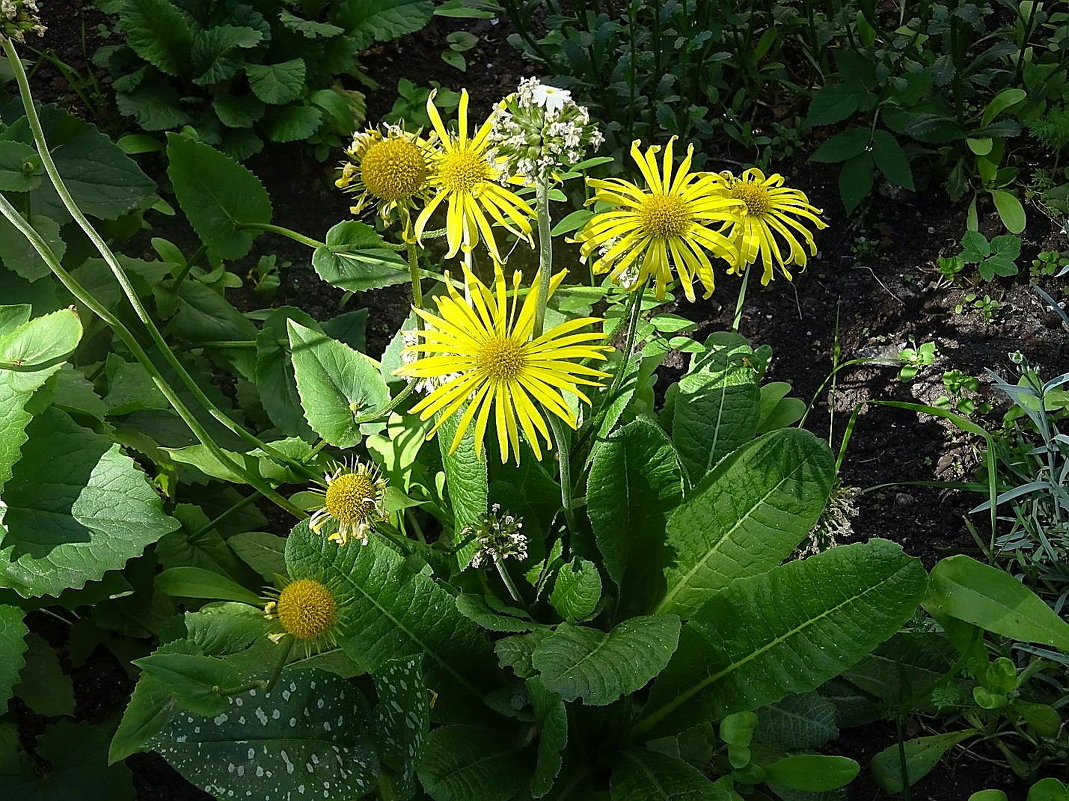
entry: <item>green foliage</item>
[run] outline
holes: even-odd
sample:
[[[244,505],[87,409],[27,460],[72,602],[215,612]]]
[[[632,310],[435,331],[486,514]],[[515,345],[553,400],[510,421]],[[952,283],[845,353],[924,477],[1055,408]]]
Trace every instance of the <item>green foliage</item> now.
[[[252,0],[248,2],[192,3],[181,0],[98,0],[103,9],[116,15],[116,24],[126,39],[123,44],[102,48],[93,60],[111,74],[119,110],[147,132],[173,130],[189,126],[201,141],[217,146],[240,161],[260,151],[266,142],[307,141],[320,161],[343,144],[364,118],[364,95],[343,85],[343,79],[359,76],[358,54],[374,45],[420,29],[429,22],[434,5],[428,0],[391,0],[385,3],[366,0],[335,0],[292,6],[280,0]]]

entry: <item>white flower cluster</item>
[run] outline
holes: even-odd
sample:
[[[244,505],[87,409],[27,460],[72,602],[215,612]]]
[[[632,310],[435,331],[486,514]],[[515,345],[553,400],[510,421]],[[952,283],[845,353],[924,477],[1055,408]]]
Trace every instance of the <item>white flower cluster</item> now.
[[[0,0],[0,23],[4,35],[18,42],[24,42],[26,33],[35,33],[39,36],[43,36],[47,29],[40,21],[37,0]]]
[[[501,517],[501,506],[495,503],[491,507],[490,511],[482,516],[478,523],[465,527],[460,534],[460,542],[474,535],[479,547],[471,559],[470,566],[477,568],[485,562],[492,562],[512,557],[522,561],[527,558],[527,538],[522,532],[523,522],[508,512]]]
[[[535,77],[521,81],[516,92],[505,99],[496,111],[490,138],[496,156],[507,163],[508,169],[501,174],[503,182],[515,174],[531,184],[551,180],[554,173],[567,171],[583,159],[586,148],[596,149],[605,139],[591,122],[587,109],[574,102],[569,91],[542,84]]]

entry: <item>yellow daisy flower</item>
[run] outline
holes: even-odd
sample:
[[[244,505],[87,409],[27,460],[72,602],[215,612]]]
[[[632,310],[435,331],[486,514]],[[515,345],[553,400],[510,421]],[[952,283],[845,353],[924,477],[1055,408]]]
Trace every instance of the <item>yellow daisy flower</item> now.
[[[326,585],[316,580],[305,578],[288,582],[280,591],[268,591],[275,597],[264,606],[265,617],[270,620],[277,620],[282,630],[267,636],[276,643],[289,636],[306,645],[310,651],[316,650],[316,646],[333,643],[336,639],[336,625],[339,604],[334,592]]]
[[[494,115],[490,116],[473,137],[468,136],[468,95],[465,89],[461,95],[458,113],[458,132],[455,136],[447,131],[433,102],[433,91],[427,100],[427,111],[440,142],[430,155],[430,187],[436,193],[416,219],[415,234],[419,241],[433,213],[443,202],[447,202],[446,233],[449,250],[447,258],[455,256],[460,249],[469,254],[482,238],[495,261],[502,261],[490,224],[494,221],[528,243],[533,244],[530,220],[535,214],[524,200],[498,183],[503,174],[490,154],[489,136],[493,127]]]
[[[388,482],[380,476],[379,467],[356,460],[349,466],[339,465],[334,472],[326,477],[325,489],[321,493],[323,497],[323,507],[314,512],[309,521],[310,528],[319,535],[329,523],[334,527],[328,538],[344,547],[352,537],[367,545],[369,535],[375,524],[386,520],[388,516],[385,507],[385,494]]]
[[[742,203],[724,196],[719,176],[690,172],[694,145],[689,146],[686,157],[673,176],[673,137],[666,146],[660,170],[656,157],[661,148],[652,146],[640,154],[638,140],[632,143],[631,154],[646,181],[647,190],[623,179],[588,179],[588,184],[597,190],[588,204],[599,201],[611,204],[614,209],[595,215],[577,235],[576,240],[582,243],[581,254],[584,263],[596,248],[602,252],[592,266],[595,273],[611,272],[612,278],[630,289],[644,287],[649,276],[654,276],[657,298],[663,298],[674,267],[689,301],[695,299],[693,281],[696,276],[706,288],[706,298],[714,291],[713,269],[706,251],[735,265],[739,256],[731,241],[712,227],[738,219]]]
[[[502,270],[498,265],[492,290],[465,267],[466,299],[449,283],[449,296],[435,298],[438,315],[415,308],[427,327],[413,332],[424,341],[405,349],[421,356],[394,372],[398,375],[420,379],[447,379],[412,408],[424,420],[438,415],[431,437],[448,417],[462,412],[450,449],[455,450],[474,421],[476,450],[483,459],[483,443],[492,410],[503,463],[512,452],[518,464],[521,430],[539,460],[542,456],[539,434],[549,448],[552,440],[542,412],[549,411],[573,428],[578,427],[577,413],[570,407],[566,394],[590,404],[579,385],[602,386],[595,380],[609,375],[578,363],[584,359],[603,359],[610,346],[595,344],[605,339],[604,332],[579,330],[602,321],[596,318],[578,318],[563,323],[532,339],[538,291],[530,291],[518,309],[520,274],[515,272],[510,293]],[[567,272],[563,271],[552,277],[550,295],[557,289]],[[532,286],[540,285],[537,275]]]
[[[342,173],[335,185],[358,196],[351,210],[354,216],[370,205],[376,205],[380,216],[387,221],[395,210],[412,208],[415,200],[426,191],[429,168],[425,152],[428,145],[418,137],[397,126],[388,126],[384,135],[380,130],[371,129],[355,134],[351,145],[346,151],[347,161],[342,164]]]
[[[812,233],[803,222],[807,221],[819,230],[828,226],[817,217],[822,211],[809,204],[807,196],[801,191],[783,186],[784,178],[777,173],[766,177],[760,169],[750,168],[737,177],[727,171],[720,173],[726,197],[742,201],[745,207],[739,220],[726,224],[722,229],[741,253],[741,260],[732,270],[737,273],[760,257],[763,264],[762,284],[767,285],[774,275],[774,268],[778,267],[788,281],[793,278],[786,265],[797,264],[803,267],[807,264],[807,252],[797,237],[798,233],[808,246],[810,255],[815,255],[817,249]],[[788,258],[784,258],[777,234],[790,248]]]

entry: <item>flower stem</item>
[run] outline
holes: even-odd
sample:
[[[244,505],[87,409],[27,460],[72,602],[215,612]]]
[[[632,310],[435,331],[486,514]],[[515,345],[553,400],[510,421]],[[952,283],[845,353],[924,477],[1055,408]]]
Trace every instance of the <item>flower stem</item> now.
[[[524,603],[520,595],[516,586],[504,565],[502,561],[499,557],[494,557],[494,564],[497,571],[513,600],[521,605]]]
[[[737,300],[732,326],[732,331],[736,333],[739,331],[747,290],[749,274],[750,274],[750,266],[748,263],[744,269],[741,284]]]
[[[81,303],[107,324],[123,342],[135,358],[146,370],[154,383],[201,444],[205,446],[214,458],[238,475],[267,498],[300,519],[308,515],[274,490],[267,482],[249,472],[221,449],[165,379],[131,331],[63,268],[49,246],[15,209],[6,198],[0,195],[0,213],[23,234],[67,290]]]
[[[410,271],[412,288],[413,304],[417,309],[423,309],[423,297],[421,285],[421,278],[418,260],[418,251],[414,242],[410,241],[406,241],[408,254],[408,262]]]
[[[641,315],[641,306],[645,291],[644,286],[633,291],[627,311],[627,316],[625,342],[620,365],[609,391],[607,397],[610,402],[622,385],[629,365],[637,334],[638,323]]]
[[[51,154],[32,96],[25,70],[12,43],[5,37],[0,37],[3,48],[16,79],[28,123],[44,169],[65,207],[106,262],[134,310],[166,362],[173,369],[195,398],[219,423],[253,446],[259,448],[281,464],[285,464],[310,477],[315,477],[303,464],[282,454],[247,431],[228,416],[212,402],[175,354],[152,319],[111,249],[82,212],[59,173]]]
[[[314,249],[322,247],[326,247],[326,243],[320,241],[294,231],[285,227],[266,223],[249,223],[239,222],[237,224],[239,228],[250,229],[279,234]]]
[[[539,252],[539,271],[538,300],[532,337],[537,338],[542,334],[552,275],[552,265],[553,261],[552,250],[551,223],[548,195],[549,191],[548,178],[541,178],[536,187],[536,205]]]
[[[573,532],[578,532],[578,527],[574,512],[573,492],[571,474],[571,448],[559,418],[550,413],[547,418],[557,447],[560,475],[562,506],[569,529]]]

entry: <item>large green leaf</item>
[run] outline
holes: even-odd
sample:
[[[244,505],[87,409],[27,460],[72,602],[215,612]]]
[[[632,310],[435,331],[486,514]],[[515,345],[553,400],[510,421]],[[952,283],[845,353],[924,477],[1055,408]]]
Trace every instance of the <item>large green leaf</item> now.
[[[416,768],[421,758],[429,729],[430,704],[431,696],[424,682],[420,656],[388,661],[374,675],[378,703],[374,709],[376,738],[380,760],[395,769],[392,785],[394,797],[402,801],[413,798],[417,789]]]
[[[219,797],[251,797],[265,801],[294,801],[309,797],[357,799],[367,796],[373,790],[378,772],[378,762],[366,739],[370,724],[365,700],[351,683],[322,671],[287,672],[271,694],[255,689],[230,697],[227,710],[212,719],[179,713],[165,732],[154,738],[150,744],[190,782]]]
[[[107,735],[102,727],[86,723],[72,723],[64,721],[51,727],[38,738],[36,750],[40,763],[26,763],[26,768],[21,773],[0,775],[0,798],[40,801],[134,801],[134,789],[129,770],[123,765],[106,765]]]
[[[339,641],[353,659],[373,673],[389,660],[425,654],[424,666],[432,686],[443,679],[466,688],[482,698],[480,672],[493,664],[490,648],[477,626],[457,611],[453,597],[431,579],[410,567],[404,558],[372,535],[368,545],[342,547],[311,531],[306,522],[294,528],[287,542],[285,559],[293,579],[310,578],[326,584],[339,600]]]
[[[289,103],[297,98],[305,85],[306,64],[300,57],[283,62],[274,64],[247,64],[246,69],[250,87],[257,98],[267,104],[278,105]]]
[[[533,707],[538,734],[537,764],[531,778],[531,795],[535,798],[542,798],[550,792],[561,769],[563,761],[562,753],[568,744],[568,718],[566,705],[560,696],[547,690],[538,678],[526,681],[527,693]]]
[[[836,725],[835,708],[832,703],[814,692],[788,696],[761,709],[755,737],[760,741],[788,752],[820,747],[839,736],[839,730]]]
[[[674,556],[666,571],[666,592],[657,609],[686,617],[695,612],[708,598],[738,578],[765,571],[788,558],[810,530],[823,510],[834,481],[834,460],[827,444],[805,430],[793,428],[772,431],[735,451],[714,470],[670,516],[667,527],[666,550]]]
[[[137,54],[166,74],[176,75],[187,69],[190,50],[193,43],[193,32],[192,21],[169,0],[122,0],[119,10],[119,26],[126,35],[126,41]]]
[[[365,355],[321,333],[290,320],[288,324],[290,347],[297,386],[306,420],[313,430],[331,444],[343,448],[354,447],[362,438],[362,434],[373,433],[381,424],[359,424],[357,418],[385,405],[390,399],[389,391],[374,361]]]
[[[1069,624],[1064,621],[1039,597],[1011,575],[1000,569],[983,564],[965,555],[956,555],[942,560],[932,569],[929,593],[923,604],[934,614],[953,617],[1014,640],[1041,643],[1069,653]]]
[[[273,210],[267,192],[256,176],[231,158],[207,145],[182,135],[169,133],[167,139],[168,175],[172,182],[176,196],[191,225],[205,245],[210,259],[215,262],[242,258],[248,254],[256,232],[241,228],[241,224],[261,224],[270,222]]]
[[[355,220],[349,220],[334,225],[327,233],[324,246],[315,249],[311,264],[322,279],[346,291],[365,291],[410,281],[410,274],[403,259],[395,251],[388,249],[382,237],[366,224]]]
[[[419,778],[425,791],[436,801],[508,801],[519,791],[529,776],[529,768],[522,753],[516,750],[510,737],[499,733],[467,726],[445,726],[434,729],[428,737],[423,760],[418,769]]]
[[[735,334],[723,332],[709,338],[707,350],[694,370],[679,381],[678,391],[672,402],[672,438],[693,483],[699,483],[722,458],[753,438],[757,430],[760,400],[754,351],[745,339]]]
[[[450,452],[450,446],[456,431],[459,419],[458,415],[453,415],[441,422],[436,436],[442,458],[450,504],[454,518],[455,537],[467,526],[476,523],[488,510],[488,470],[485,458],[485,451],[481,454],[477,452],[472,426],[461,440],[456,451]],[[459,540],[454,543],[456,550],[455,556],[458,569],[467,567],[479,544],[473,541],[463,546]]]
[[[0,259],[5,267],[29,281],[36,281],[51,274],[51,270],[29,239],[6,218],[0,218]],[[50,216],[35,214],[28,217],[27,222],[45,242],[58,259],[62,259],[66,251],[66,245],[60,233],[60,224]],[[7,144],[21,144],[12,142]]]
[[[48,378],[60,370],[66,357],[77,346],[82,334],[82,326],[76,311],[64,310],[29,320],[27,308],[24,313],[7,315],[7,324],[0,329],[0,364],[8,364],[19,369],[6,369],[0,365],[0,492],[10,478],[13,466],[18,461],[22,446],[26,440],[25,430],[33,416],[25,409],[27,401],[35,390],[41,387]]]
[[[927,577],[919,561],[904,554],[898,545],[878,538],[867,543],[835,548],[810,558],[773,568],[766,573],[739,579],[704,604],[684,626],[675,656],[655,684],[637,730],[646,735],[673,734],[695,724],[716,720],[734,712],[755,709],[790,694],[809,691],[842,672],[891,635],[912,615],[924,592]]]
[[[162,502],[136,464],[107,437],[81,427],[63,412],[51,409],[35,417],[27,429],[29,438],[3,495],[7,507],[0,544],[0,581],[25,596],[57,595],[67,588],[79,589],[124,564],[162,536],[178,528],[178,523],[163,512]]]
[[[386,41],[420,30],[431,20],[435,4],[430,0],[342,0],[335,17],[336,23],[344,28],[353,41],[358,50],[366,50],[376,41]]]
[[[729,801],[730,797],[726,791],[719,789],[699,770],[683,760],[658,752],[636,749],[631,749],[621,753],[614,765],[611,780],[611,801]]]
[[[596,629],[563,623],[554,631],[541,637],[532,654],[532,665],[539,671],[544,687],[570,701],[582,697],[584,703],[599,706],[611,703],[624,695],[637,691],[662,671],[674,653],[679,638],[680,622],[675,615],[654,615],[626,620],[607,633]]]
[[[883,750],[874,756],[871,762],[871,768],[873,776],[880,788],[893,795],[901,794],[907,785],[912,785],[930,772],[949,749],[977,733],[974,729],[964,730],[911,739],[903,743],[906,773],[903,778],[902,765],[902,754],[897,743]]]
[[[23,621],[24,613],[17,607],[9,605],[0,605],[0,710],[6,710],[7,703],[11,696],[13,687],[17,684],[24,662],[24,654],[27,648],[26,637],[28,630]]]
[[[303,415],[288,345],[287,320],[293,319],[314,330],[317,324],[314,319],[299,309],[289,306],[273,310],[264,321],[260,332],[256,337],[256,356],[255,379],[261,402],[271,421],[286,436],[298,436],[311,440],[314,436]]]
[[[627,605],[635,597],[651,597],[658,592],[656,584],[663,581],[659,564],[649,558],[663,542],[668,513],[679,503],[683,495],[683,478],[678,456],[670,441],[652,422],[639,417],[594,450],[587,485],[587,511],[606,570],[620,589],[621,604]],[[648,588],[639,592],[638,587]]]

